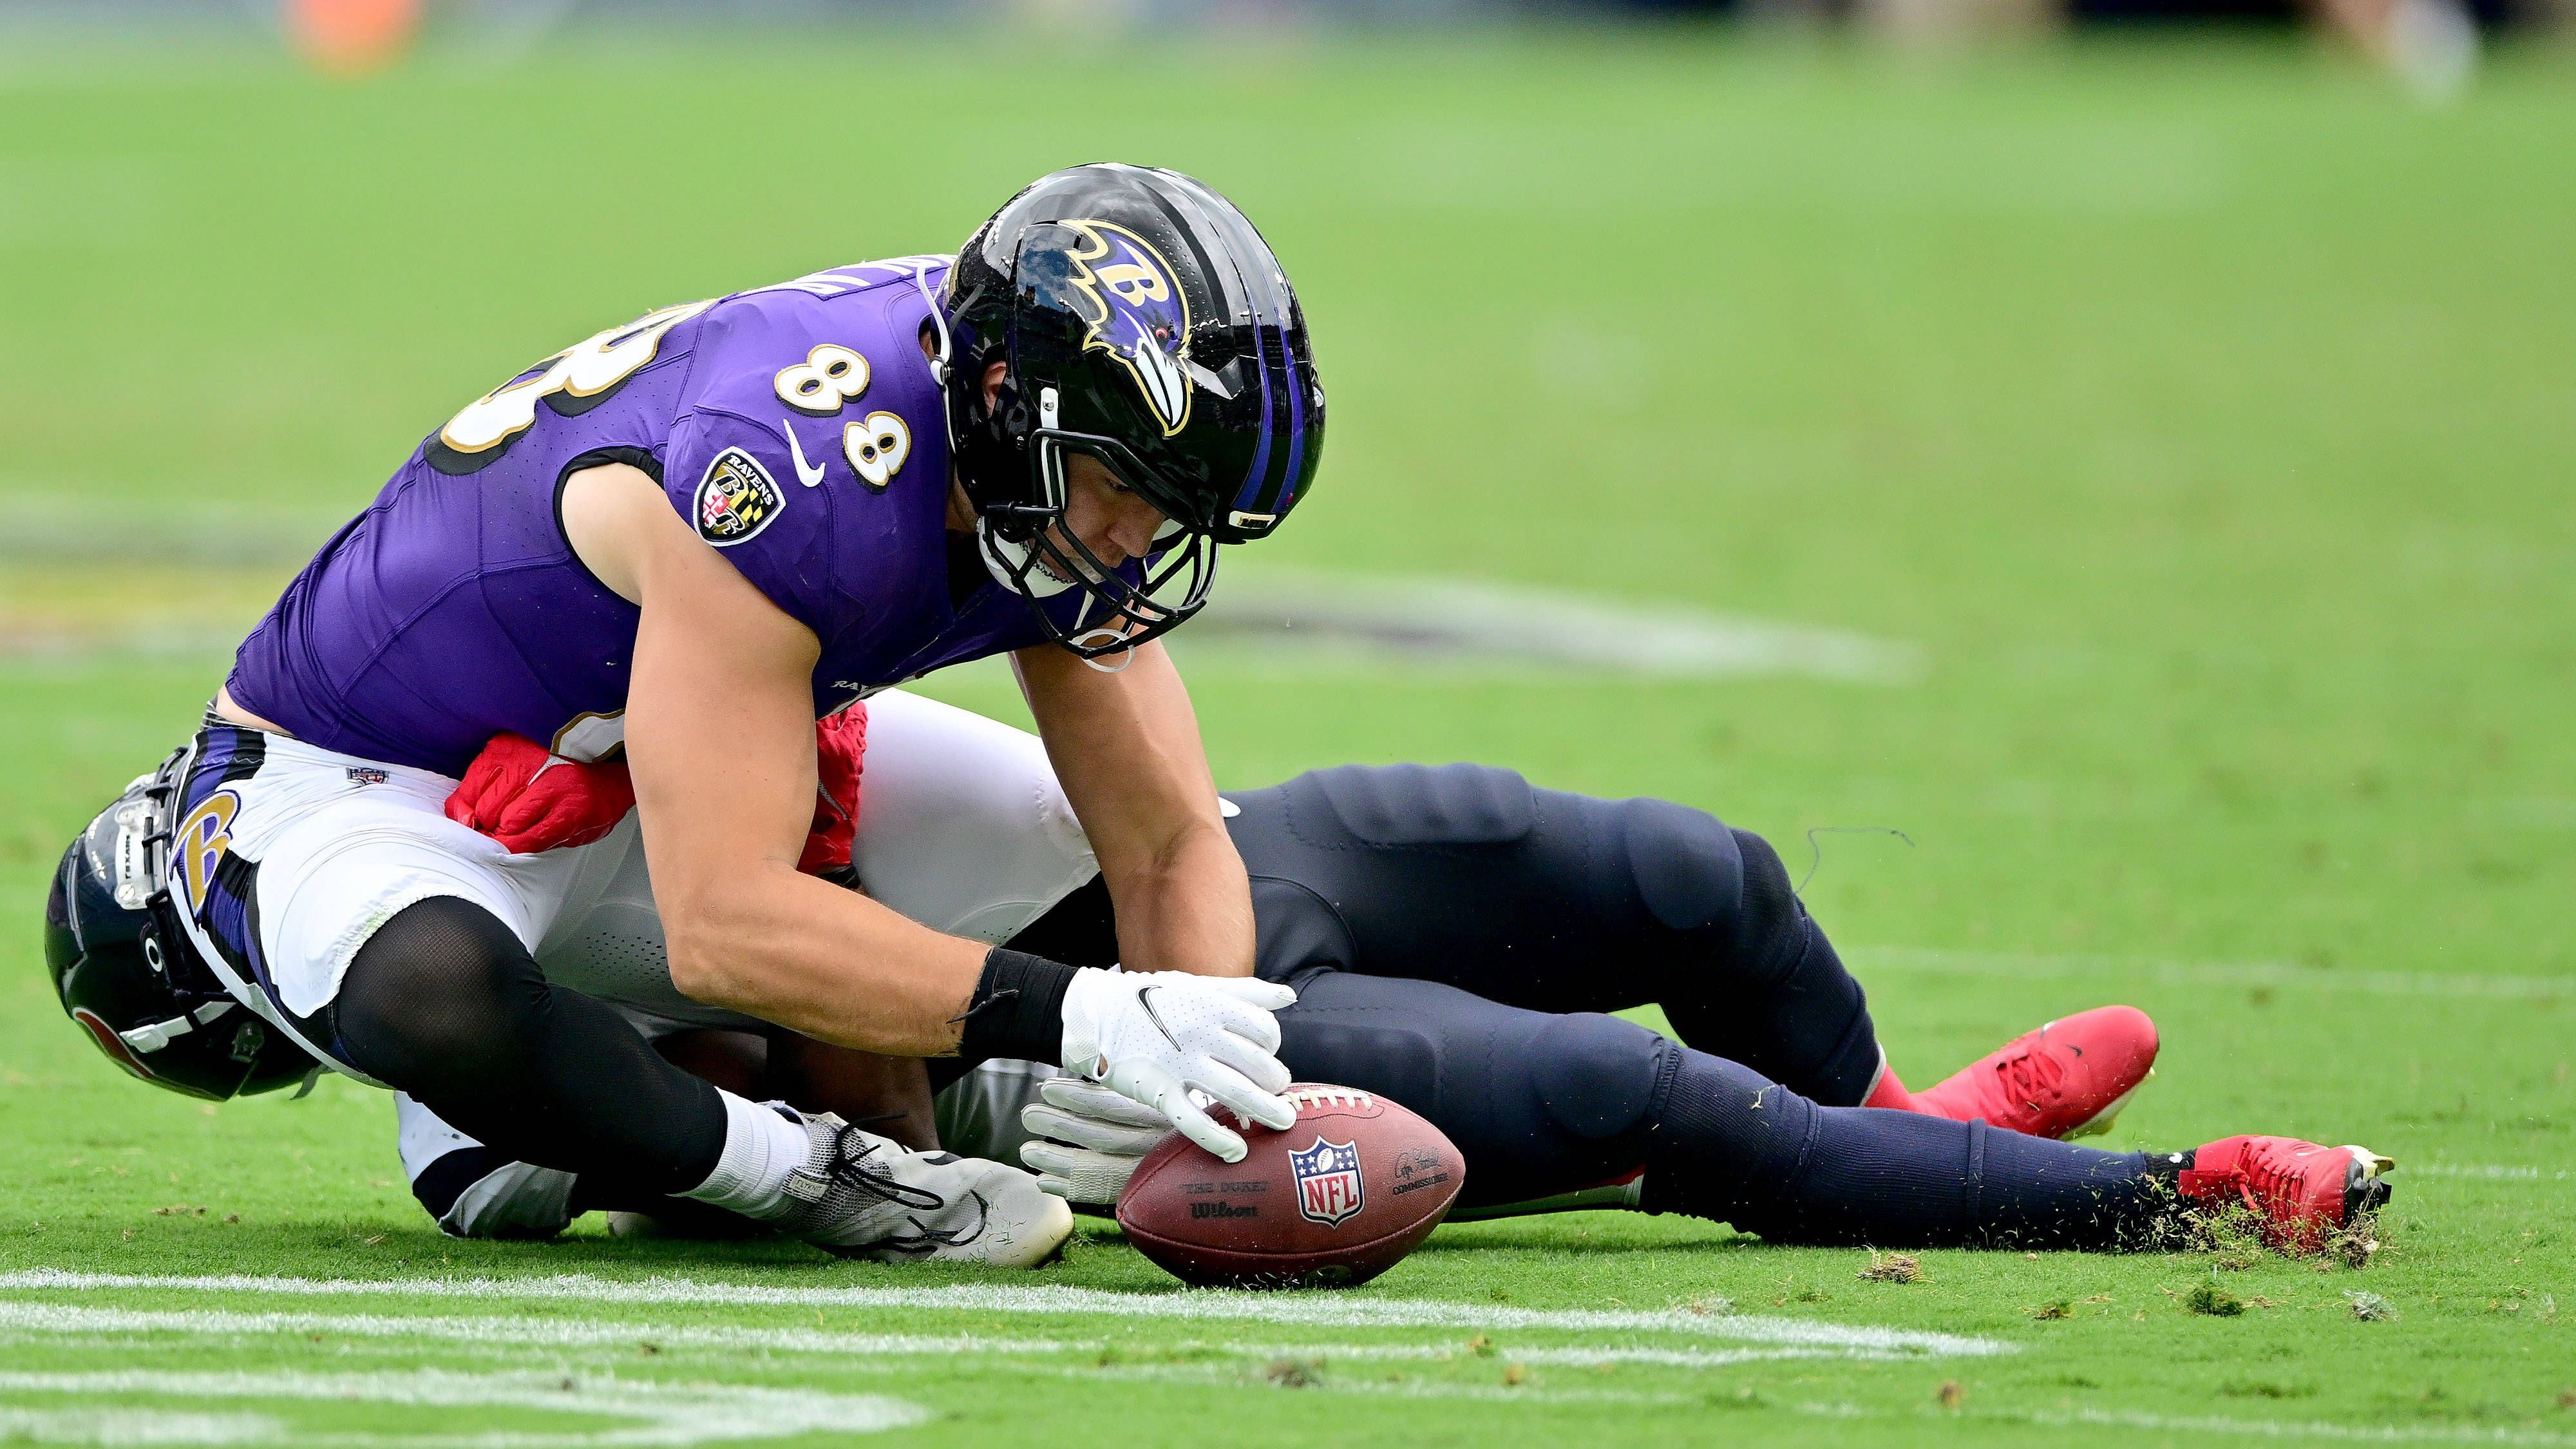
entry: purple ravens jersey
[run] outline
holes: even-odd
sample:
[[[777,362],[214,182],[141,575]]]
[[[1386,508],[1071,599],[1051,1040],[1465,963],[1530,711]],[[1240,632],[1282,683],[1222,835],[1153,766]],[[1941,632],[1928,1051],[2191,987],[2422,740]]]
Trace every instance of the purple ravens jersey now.
[[[946,665],[1038,643],[1046,636],[1023,598],[991,581],[952,596],[946,515],[951,464],[941,399],[917,337],[949,259],[921,257],[843,267],[717,300],[666,309],[586,340],[469,405],[415,452],[367,509],[325,545],[241,647],[226,686],[239,705],[311,745],[457,776],[495,733],[513,731],[580,758],[598,758],[620,744],[639,611],[595,580],[566,543],[557,512],[560,487],[571,472],[606,462],[626,462],[659,479],[673,508],[772,602],[816,633],[822,650],[812,683],[818,715],[861,693]],[[1070,626],[1080,590],[1046,600]]]

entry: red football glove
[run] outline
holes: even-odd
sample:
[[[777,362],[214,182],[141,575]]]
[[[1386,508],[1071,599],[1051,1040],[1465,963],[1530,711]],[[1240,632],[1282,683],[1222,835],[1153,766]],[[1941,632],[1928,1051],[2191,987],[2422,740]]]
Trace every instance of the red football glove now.
[[[530,739],[512,732],[496,735],[472,763],[443,808],[447,817],[489,836],[514,853],[531,853],[591,843],[605,837],[635,806],[635,793],[624,763],[585,763],[555,756]]]
[[[816,723],[818,791],[811,831],[798,864],[799,871],[817,875],[848,867],[852,862],[854,834],[860,807],[860,788],[867,722],[867,707],[862,700]]]
[[[604,837],[634,808],[635,796],[628,768],[623,762],[584,763],[553,755],[524,736],[506,732],[491,739],[445,804],[445,815],[498,841],[514,853],[533,853],[591,843]],[[818,875],[850,866],[858,811],[867,716],[864,703],[857,703],[816,725],[818,792],[809,835],[797,868]]]

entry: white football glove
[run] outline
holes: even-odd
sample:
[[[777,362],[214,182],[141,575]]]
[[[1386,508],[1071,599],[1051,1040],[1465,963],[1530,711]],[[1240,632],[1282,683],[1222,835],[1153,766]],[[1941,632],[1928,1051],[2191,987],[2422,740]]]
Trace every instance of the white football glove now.
[[[1041,1101],[1022,1108],[1021,1123],[1033,1137],[1019,1148],[1023,1163],[1039,1174],[1039,1188],[1073,1203],[1111,1207],[1146,1154],[1173,1131],[1172,1125],[1160,1113],[1102,1085],[1071,1077],[1056,1077],[1039,1086]]]
[[[1155,1109],[1194,1142],[1228,1163],[1240,1162],[1249,1150],[1238,1134],[1220,1125],[1188,1097],[1194,1087],[1245,1119],[1284,1130],[1295,1123],[1295,1107],[1277,1094],[1293,1079],[1275,1055],[1282,1036],[1271,1013],[1296,1001],[1292,988],[1254,978],[1219,978],[1180,972],[1131,972],[1086,968],[1076,971],[1062,999],[1063,1066]]]

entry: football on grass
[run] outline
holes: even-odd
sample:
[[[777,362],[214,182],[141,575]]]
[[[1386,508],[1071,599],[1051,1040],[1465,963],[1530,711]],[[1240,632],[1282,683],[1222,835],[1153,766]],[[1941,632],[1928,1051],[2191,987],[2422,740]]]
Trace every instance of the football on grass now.
[[[1175,1131],[1147,1154],[1120,1195],[1115,1215],[1130,1242],[1155,1263],[1193,1285],[1272,1288],[1352,1286],[1380,1275],[1420,1243],[1444,1218],[1464,1182],[1464,1160],[1443,1133],[1411,1111],[1385,1098],[1337,1086],[1298,1083],[1284,1092],[1297,1108],[1296,1122],[1286,1132],[1234,1121],[1249,1150],[1243,1162],[1228,1165]]]

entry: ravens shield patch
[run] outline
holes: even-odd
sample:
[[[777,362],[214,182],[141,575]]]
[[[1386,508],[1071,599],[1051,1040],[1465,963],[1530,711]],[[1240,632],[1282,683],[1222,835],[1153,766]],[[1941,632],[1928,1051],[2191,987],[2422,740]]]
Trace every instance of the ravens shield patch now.
[[[726,448],[711,463],[695,494],[695,519],[700,536],[717,547],[744,543],[765,528],[785,507],[787,497],[759,462],[739,448]]]

